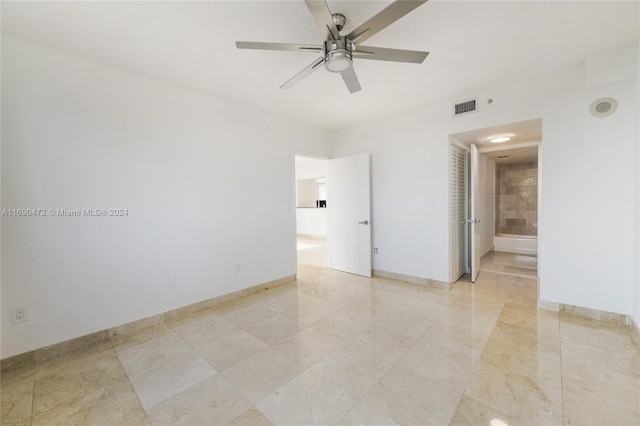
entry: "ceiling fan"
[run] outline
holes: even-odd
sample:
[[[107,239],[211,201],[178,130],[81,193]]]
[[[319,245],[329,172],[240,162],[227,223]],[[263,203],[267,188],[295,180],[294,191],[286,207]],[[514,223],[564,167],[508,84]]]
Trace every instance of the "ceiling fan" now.
[[[309,75],[323,64],[326,70],[336,73],[340,73],[350,93],[360,91],[361,87],[353,67],[353,58],[412,63],[422,63],[430,52],[393,49],[359,45],[369,38],[426,2],[428,0],[402,0],[394,2],[345,36],[339,34],[346,22],[346,18],[343,14],[337,13],[332,14],[324,0],[304,0],[311,13],[324,40],[322,45],[236,41],[237,48],[244,49],[287,51],[318,52],[322,55],[282,85],[280,89],[288,89]]]

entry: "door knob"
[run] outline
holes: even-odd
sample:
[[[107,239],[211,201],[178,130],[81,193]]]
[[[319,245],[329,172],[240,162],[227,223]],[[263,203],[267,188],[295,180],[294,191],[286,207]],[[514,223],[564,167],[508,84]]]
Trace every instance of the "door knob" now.
[[[368,220],[364,220],[364,221],[357,222],[360,224],[367,225],[369,224]]]

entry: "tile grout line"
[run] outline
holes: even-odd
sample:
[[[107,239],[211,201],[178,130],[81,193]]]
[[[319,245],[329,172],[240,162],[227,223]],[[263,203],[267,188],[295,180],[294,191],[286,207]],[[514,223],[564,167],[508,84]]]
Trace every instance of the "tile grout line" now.
[[[472,373],[470,375],[464,390],[462,394],[457,407],[456,408],[450,421],[452,420],[465,395],[466,390],[468,389],[475,373],[479,366],[480,365],[482,356],[493,333],[496,325],[500,319],[500,317],[506,306],[506,302],[502,302],[502,308],[495,321],[488,338],[483,346],[480,354],[476,364],[473,369]],[[486,406],[485,402],[478,401],[472,397],[468,397],[481,405]]]
[[[255,404],[247,398],[247,397],[241,390],[236,387],[234,383],[226,379],[226,377],[220,372],[223,378],[225,378],[232,387],[247,399],[251,406],[258,411],[270,421],[272,420],[257,407],[258,404],[283,387],[287,385],[307,371],[326,381],[332,385],[338,387],[330,381],[311,370],[311,368],[327,356],[335,352],[344,346],[346,342],[341,341],[340,345],[331,351],[311,365],[303,370],[300,371],[297,375],[274,391]],[[266,344],[267,344],[267,347],[259,350],[256,354],[272,348],[279,343],[294,335],[285,337],[279,340],[272,345],[270,345],[266,342],[262,341],[259,337],[254,335],[248,330],[241,325],[233,322],[244,331]],[[310,327],[314,324],[306,325],[303,328],[298,330],[296,334],[308,328],[312,329],[328,336],[333,336]],[[359,401],[358,399],[348,410],[343,417],[347,415],[350,411]],[[289,318],[281,312],[274,311],[274,316],[277,314],[287,318]],[[299,303],[291,308],[299,307],[302,303]],[[288,355],[281,354],[287,358],[291,359]],[[297,287],[299,291],[299,284],[296,284]],[[347,391],[341,389],[342,393]],[[303,304],[308,300],[303,300]],[[326,318],[323,318],[318,321],[320,321]],[[324,279],[322,277],[319,281]],[[315,284],[318,281],[314,281]],[[336,335],[336,338],[340,339]],[[231,366],[227,368],[233,367]]]
[[[439,319],[443,317],[446,312],[450,309],[450,304],[443,312],[442,314],[435,319],[432,323],[411,345],[391,366],[388,370],[387,369],[374,385],[360,398],[359,402],[364,399],[366,395],[367,395],[374,389],[375,385],[381,382],[387,375],[406,355],[418,342],[433,326],[437,323]],[[456,299],[462,296],[468,289],[459,295],[454,298]],[[425,378],[425,379],[432,383],[438,384],[434,382],[429,379]],[[464,394],[462,394],[458,403],[459,404]],[[380,326],[382,327],[388,330],[385,326]],[[398,332],[400,334],[407,336],[402,333]],[[345,414],[345,418],[346,416],[350,411]],[[388,416],[391,417],[393,420],[393,416]],[[406,337],[411,337],[410,335]],[[455,414],[455,409],[453,413]]]
[[[557,313],[558,321],[558,331],[560,351],[560,382],[561,412],[562,420],[563,424],[566,424],[566,420],[564,410],[565,412],[564,403],[564,394],[565,396],[564,388],[565,390],[564,383],[564,373],[563,375],[564,367],[562,346],[562,328],[560,318],[560,312]]]
[[[29,424],[32,425],[33,423],[35,408],[35,394],[36,374],[36,363],[34,360],[33,371],[33,377],[32,390],[31,411],[31,415],[29,420]]]
[[[457,411],[460,406],[465,395],[466,389],[467,389],[480,362],[479,358],[478,361],[474,367],[470,375],[464,390],[463,390],[457,405],[453,411],[450,419],[449,420],[449,424],[450,424]],[[468,288],[456,298],[457,299],[462,297],[465,293],[469,291],[469,286]],[[445,313],[452,308],[450,304]],[[482,351],[483,353],[486,346],[486,341]],[[470,286],[475,284],[473,283],[469,283]],[[502,308],[504,310],[504,303]],[[440,318],[445,314],[443,313]],[[481,352],[480,356],[483,354]],[[473,362],[473,358],[471,357],[471,358]],[[494,325],[495,328],[495,322]],[[496,322],[497,324],[497,319]]]
[[[198,349],[185,340],[183,336],[168,323],[167,322],[168,327],[184,342],[208,364],[216,372],[213,376],[208,377],[169,397],[150,408],[150,410],[157,406],[201,384],[205,381],[214,377],[219,376],[227,382],[238,394],[243,396],[248,403],[249,406],[257,410],[254,404],[238,389],[234,383],[226,378],[222,373],[223,370],[219,370],[214,366],[200,353]],[[222,315],[217,314],[211,310],[210,314],[223,318]],[[239,327],[241,327],[234,322],[228,319],[226,320]],[[264,348],[257,352],[258,354],[268,348]],[[143,408],[148,418],[149,416],[147,410]],[[151,422],[150,417],[149,420]]]
[[[387,371],[384,371],[384,374],[371,386],[369,390],[360,397],[355,402],[336,423],[337,424],[345,418],[357,404],[364,400],[367,394],[372,391],[376,384],[378,384],[388,373],[406,354],[429,329],[435,324],[437,320],[432,323],[430,327],[426,329],[424,333],[404,352],[402,356],[395,361]],[[326,380],[334,386],[339,387],[330,381],[324,378],[310,369],[323,359],[342,348],[346,345],[346,342],[342,342],[340,346],[324,356],[306,369],[315,374],[321,378],[321,379]],[[374,321],[365,328],[365,329],[358,333],[358,335],[362,334],[370,330],[375,325],[383,328],[386,330],[393,331],[397,333],[407,337],[412,337],[403,334],[403,333],[391,330],[383,326],[377,324],[377,322],[383,319],[386,315],[386,314],[381,318]],[[344,309],[346,309],[350,306],[348,305],[338,310],[335,312],[340,312]],[[365,296],[357,301],[368,297]],[[377,368],[372,365],[370,364],[372,368]],[[395,308],[391,309],[392,312]],[[405,302],[402,302],[399,306]],[[444,315],[444,311],[442,315],[440,316]]]
[[[126,376],[129,383],[136,396],[137,401],[142,409],[142,413],[144,413],[148,420],[148,415],[140,400],[138,393],[132,383],[129,375],[126,370],[118,353],[114,345],[111,337],[109,337],[109,343],[122,369],[122,370]],[[136,416],[132,416],[131,418],[127,419],[125,417],[125,422]]]

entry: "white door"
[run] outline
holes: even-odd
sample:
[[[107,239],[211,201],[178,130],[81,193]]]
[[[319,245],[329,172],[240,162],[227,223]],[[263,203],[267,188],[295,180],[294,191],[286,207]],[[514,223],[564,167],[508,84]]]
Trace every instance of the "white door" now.
[[[370,175],[370,161],[367,153],[328,160],[328,188],[327,192],[328,226],[328,238],[330,262],[331,268],[367,277],[371,277]]]
[[[479,211],[479,204],[481,200],[479,198],[479,173],[478,169],[479,163],[479,153],[476,146],[472,143],[471,148],[470,184],[471,188],[470,201],[470,217],[468,221],[470,225],[470,247],[471,269],[471,282],[475,282],[479,273],[480,267],[480,230],[478,224],[481,220],[476,217]]]

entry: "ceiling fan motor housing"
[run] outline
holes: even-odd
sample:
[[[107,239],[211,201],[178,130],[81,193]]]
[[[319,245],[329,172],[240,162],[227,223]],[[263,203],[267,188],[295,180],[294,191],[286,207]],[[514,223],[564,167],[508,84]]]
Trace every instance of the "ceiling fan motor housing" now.
[[[339,38],[341,39],[325,41],[324,46],[325,51],[324,64],[325,67],[328,71],[338,73],[342,72],[348,69],[352,66],[352,44],[344,37]]]
[[[338,31],[342,31],[343,28],[346,22],[346,16],[340,13],[333,13],[332,16],[333,21]]]

